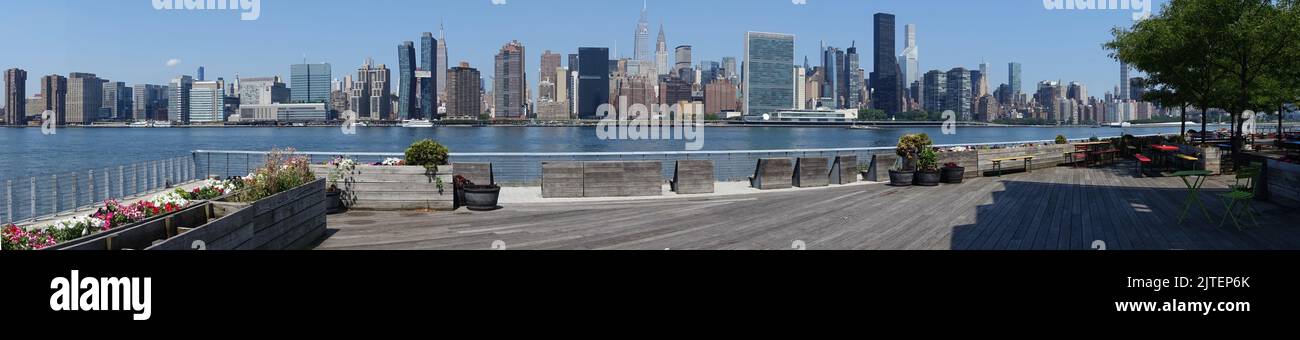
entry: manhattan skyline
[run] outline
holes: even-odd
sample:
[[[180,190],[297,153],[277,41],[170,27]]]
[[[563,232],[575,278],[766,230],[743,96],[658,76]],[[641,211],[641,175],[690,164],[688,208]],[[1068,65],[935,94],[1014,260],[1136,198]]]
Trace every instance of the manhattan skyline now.
[[[1024,65],[1023,82],[1031,84],[1041,80],[1078,81],[1094,89],[1098,96],[1118,85],[1117,63],[1101,48],[1113,27],[1132,25],[1132,10],[1047,10],[1039,0],[992,2],[938,0],[917,2],[889,1],[809,0],[801,6],[785,0],[695,2],[672,0],[622,0],[600,1],[510,0],[500,6],[488,1],[443,1],[263,0],[260,19],[241,22],[237,11],[157,11],[148,0],[111,2],[58,0],[12,4],[13,10],[0,13],[0,22],[31,29],[7,39],[16,48],[0,57],[0,68],[20,68],[29,72],[27,88],[37,88],[40,75],[90,71],[105,79],[133,84],[162,84],[179,75],[194,75],[199,66],[206,67],[207,79],[288,75],[290,64],[327,62],[334,66],[334,78],[341,78],[371,57],[378,63],[397,68],[396,46],[423,32],[436,32],[445,24],[450,65],[465,61],[490,76],[494,55],[504,43],[518,39],[527,49],[529,87],[536,98],[537,61],[545,50],[570,55],[580,47],[609,47],[612,57],[634,57],[634,34],[643,4],[648,7],[652,35],[662,23],[669,46],[692,45],[694,63],[742,57],[745,31],[785,33],[796,36],[795,64],[801,64],[805,56],[817,60],[819,45],[868,48],[872,45],[871,16],[879,11],[897,16],[896,51],[903,51],[903,25],[916,24],[920,72],[958,67],[977,69],[980,62],[992,63],[991,88],[1006,81],[1005,63],[1014,61]],[[383,13],[372,26],[356,13]]]

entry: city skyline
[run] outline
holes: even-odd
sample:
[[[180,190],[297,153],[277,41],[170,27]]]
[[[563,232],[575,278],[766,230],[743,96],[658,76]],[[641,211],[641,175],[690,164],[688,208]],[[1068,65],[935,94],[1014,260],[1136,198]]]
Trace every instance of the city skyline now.
[[[143,0],[137,5],[62,0],[19,4],[0,19],[21,26],[55,21],[54,28],[17,36],[14,41],[28,50],[52,52],[11,54],[0,60],[0,68],[20,68],[34,75],[86,72],[129,84],[165,84],[179,75],[192,75],[198,66],[207,66],[207,78],[243,76],[288,76],[290,63],[330,63],[345,70],[360,66],[366,58],[374,58],[377,64],[399,65],[393,47],[420,32],[434,31],[445,22],[449,65],[467,60],[472,67],[488,70],[500,45],[516,39],[533,51],[550,50],[563,54],[574,54],[579,47],[610,47],[611,58],[634,57],[633,33],[645,1],[578,1],[582,7],[604,15],[599,21],[559,20],[544,14],[573,15],[542,0],[508,2],[505,6],[486,2],[407,2],[375,3],[335,0],[314,2],[317,6],[300,8],[276,1],[263,1],[263,14],[258,21],[242,21],[226,12],[159,12]],[[916,25],[920,72],[960,67],[975,69],[982,60],[995,65],[1013,61],[1024,65],[1024,80],[1066,79],[1106,90],[1117,86],[1113,73],[1117,65],[1101,48],[1112,27],[1132,24],[1130,11],[1048,11],[1038,0],[1018,4],[937,0],[918,4],[895,0],[882,4],[847,1],[815,0],[800,6],[784,0],[706,4],[672,0],[648,1],[648,22],[665,27],[669,46],[692,45],[693,61],[721,61],[724,57],[742,57],[744,31],[776,32],[798,36],[795,58],[818,57],[818,40],[840,47],[871,42],[871,16],[880,11],[897,17],[895,53],[903,50],[903,25]],[[415,20],[398,20],[381,26],[332,31],[329,25],[298,25],[306,20],[346,20],[350,8],[366,6],[401,18],[425,8],[440,15]],[[79,32],[87,27],[117,26],[126,31],[173,26],[182,23],[185,30],[152,30],[159,39],[137,40],[131,34],[107,35]],[[529,89],[541,78],[536,67],[528,67]],[[994,70],[990,86],[995,87],[1007,76]],[[731,13],[725,25],[716,25],[720,13]],[[27,88],[36,88],[39,76],[28,76]],[[276,35],[280,39],[249,39],[258,35]],[[257,51],[261,58],[243,57],[248,51]],[[148,46],[155,41],[168,41],[166,45]],[[1021,35],[1009,39],[1006,30]],[[72,53],[89,49],[100,53]],[[493,24],[493,20],[518,24]],[[972,25],[988,28],[971,30]]]

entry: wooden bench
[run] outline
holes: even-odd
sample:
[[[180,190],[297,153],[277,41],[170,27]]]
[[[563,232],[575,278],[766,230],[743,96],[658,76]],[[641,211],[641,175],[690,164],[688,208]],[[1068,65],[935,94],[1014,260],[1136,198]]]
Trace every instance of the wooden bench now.
[[[1137,176],[1140,178],[1145,176],[1145,170],[1153,163],[1152,159],[1140,153],[1133,156],[1137,161]]]
[[[1199,158],[1191,155],[1183,154],[1175,154],[1174,158],[1185,163],[1189,165],[1188,167],[1195,171],[1196,167],[1196,164],[1199,160]]]
[[[1002,174],[1003,168],[1001,164],[1005,162],[1020,161],[1024,161],[1025,167],[1026,172],[1032,172],[1032,164],[1035,157],[1033,156],[1019,156],[1017,157],[1011,157],[992,159],[993,167],[993,171],[996,172],[999,178]]]
[[[794,161],[789,158],[766,158],[758,160],[756,165],[755,174],[749,178],[752,187],[762,190],[785,189],[793,187]]]
[[[676,162],[673,179],[670,183],[673,192],[680,194],[700,194],[715,193],[714,161],[710,160],[682,160]]]
[[[837,156],[830,170],[829,178],[830,184],[841,185],[850,184],[858,182],[858,157],[854,155]]]
[[[809,187],[824,187],[829,185],[828,169],[829,158],[799,158],[797,161],[793,178],[794,181],[793,186],[804,188]]]

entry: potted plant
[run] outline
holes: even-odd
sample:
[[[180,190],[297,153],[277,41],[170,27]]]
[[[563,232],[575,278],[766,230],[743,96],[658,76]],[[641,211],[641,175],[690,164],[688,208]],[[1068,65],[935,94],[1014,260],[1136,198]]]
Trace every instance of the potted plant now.
[[[430,139],[425,139],[411,144],[405,152],[405,159],[403,165],[412,166],[423,166],[426,170],[426,175],[435,179],[439,192],[443,191],[443,183],[441,179],[437,177],[438,167],[444,165],[448,165],[448,156],[449,150],[444,146]]]
[[[896,153],[898,158],[890,170],[890,183],[894,186],[909,186],[913,184],[915,177],[917,160],[922,150],[930,148],[932,142],[927,134],[910,134],[900,137],[896,149]]]
[[[917,163],[917,170],[915,174],[916,185],[929,187],[938,186],[941,179],[941,174],[937,165],[938,157],[937,152],[932,148],[927,147],[920,152]]]
[[[469,210],[476,211],[489,211],[499,209],[498,202],[501,188],[497,185],[493,184],[487,185],[477,185],[462,176],[456,175],[453,180],[457,193],[457,199],[464,204]]]
[[[963,183],[965,172],[965,168],[953,162],[945,163],[942,172],[942,182],[949,184],[959,184]]]
[[[339,156],[327,163],[329,167],[328,182],[326,192],[326,196],[327,214],[337,214],[346,211],[346,206],[343,200],[343,190],[339,185],[342,183],[346,183],[355,170],[356,166],[356,162],[350,158],[345,156]]]

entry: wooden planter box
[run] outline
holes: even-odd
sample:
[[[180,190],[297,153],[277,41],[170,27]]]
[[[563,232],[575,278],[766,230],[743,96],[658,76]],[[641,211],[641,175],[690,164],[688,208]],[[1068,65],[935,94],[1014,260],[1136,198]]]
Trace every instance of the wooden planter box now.
[[[344,204],[350,209],[387,211],[404,210],[429,210],[450,211],[454,209],[454,185],[452,176],[454,169],[449,165],[439,166],[436,174],[430,174],[423,166],[386,166],[358,165],[353,172],[339,183]],[[312,165],[311,170],[321,179],[327,179],[332,167],[325,165]],[[442,185],[442,189],[437,185],[440,178]]]
[[[207,244],[207,250],[308,250],[324,237],[326,224],[325,180],[319,179],[309,183],[251,203],[224,201],[212,202],[213,215],[226,216],[201,227],[168,240],[152,248],[160,250],[190,249],[193,241],[200,240]]]
[[[1300,165],[1282,162],[1275,160],[1268,160],[1266,172],[1267,178],[1266,182],[1267,186],[1269,200],[1276,204],[1286,207],[1296,208],[1300,206]]]
[[[119,233],[125,230],[157,222],[171,216],[205,204],[210,201],[191,201],[190,207],[179,211],[151,217],[147,219],[111,230],[107,232],[97,233],[61,243],[51,247],[45,248],[41,250],[62,250],[75,248],[84,243],[90,242],[108,234]],[[221,200],[233,194],[226,194],[212,200]]]
[[[180,235],[185,235],[190,231],[216,221],[227,218],[238,218],[242,211],[224,212],[213,211],[213,204],[209,202],[202,202],[177,212],[115,230],[94,235],[83,242],[63,248],[63,250],[92,250],[97,251],[142,250],[149,249]],[[188,242],[185,249],[191,246]]]

